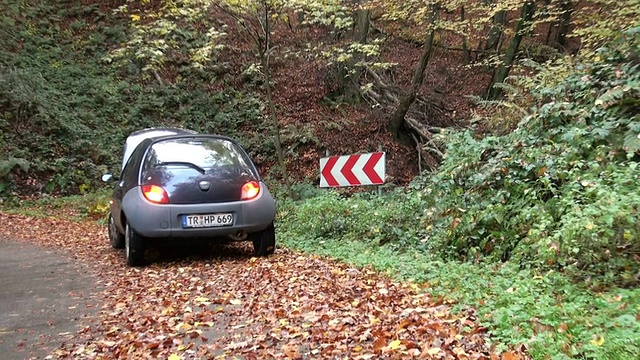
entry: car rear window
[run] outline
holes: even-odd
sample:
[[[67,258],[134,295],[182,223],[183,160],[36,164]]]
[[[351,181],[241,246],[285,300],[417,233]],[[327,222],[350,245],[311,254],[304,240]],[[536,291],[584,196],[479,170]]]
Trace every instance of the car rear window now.
[[[152,145],[147,155],[145,163],[145,168],[149,168],[164,164],[171,166],[186,167],[178,163],[189,163],[206,170],[214,168],[231,167],[253,174],[254,171],[250,161],[239,147],[231,141],[224,139],[194,138],[182,138],[180,139],[171,139],[158,142]]]

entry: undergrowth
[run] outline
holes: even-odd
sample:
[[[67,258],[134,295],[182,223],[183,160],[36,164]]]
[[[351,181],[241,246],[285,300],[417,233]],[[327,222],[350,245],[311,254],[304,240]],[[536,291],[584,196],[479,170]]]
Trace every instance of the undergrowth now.
[[[638,184],[640,179],[640,67],[632,55],[638,52],[640,29],[631,29],[620,42],[600,51],[601,61],[578,64],[559,81],[551,81],[553,66],[541,67],[539,73],[521,85],[536,100],[515,130],[506,134],[477,138],[470,130],[447,136],[448,149],[443,163],[435,173],[418,177],[406,189],[397,189],[382,196],[363,194],[346,197],[335,191],[319,192],[306,191],[307,200],[281,203],[279,213],[279,241],[293,248],[329,256],[364,266],[370,264],[395,276],[428,284],[427,292],[457,300],[460,307],[477,308],[480,321],[487,325],[497,348],[525,344],[533,358],[630,359],[640,354],[640,289],[640,225]]]
[[[397,278],[423,284],[426,291],[435,297],[445,297],[456,302],[456,309],[474,309],[480,322],[489,327],[493,349],[500,351],[526,343],[529,354],[538,359],[555,358],[629,359],[640,352],[640,323],[636,319],[640,306],[640,290],[611,287],[596,290],[584,282],[578,282],[569,274],[546,268],[524,268],[516,261],[498,262],[481,260],[472,262],[446,258],[436,252],[424,251],[423,247],[433,239],[425,228],[417,226],[429,211],[425,203],[434,201],[415,191],[407,192],[398,190],[382,196],[362,194],[345,198],[336,192],[316,193],[307,190],[307,199],[296,202],[286,201],[280,203],[278,217],[278,244],[305,252],[327,256],[361,266],[370,266]]]
[[[99,224],[106,224],[107,216],[109,209],[109,200],[113,190],[106,187],[102,189],[83,194],[61,197],[57,197],[46,195],[35,198],[11,202],[7,204],[0,204],[0,211],[7,213],[12,213],[44,218],[53,218],[64,219],[72,221],[93,221]]]
[[[146,127],[175,126],[236,137],[251,150],[260,151],[263,157],[270,157],[276,151],[266,140],[268,127],[263,124],[263,102],[254,88],[244,90],[235,88],[228,83],[233,80],[226,63],[218,62],[214,55],[184,64],[185,56],[211,39],[196,28],[189,28],[191,33],[168,34],[193,40],[165,51],[161,65],[138,53],[114,52],[121,44],[136,41],[147,44],[144,39],[139,39],[140,30],[127,14],[112,11],[108,5],[58,4],[44,1],[24,2],[0,0],[0,6],[5,10],[0,15],[0,154],[0,199],[15,201],[26,196],[83,194],[100,188],[99,178],[104,172],[118,168],[124,142],[129,133]],[[154,74],[163,73],[165,80],[152,76],[149,67],[152,62]],[[255,135],[239,130],[244,127],[253,128]],[[216,22],[212,19],[195,19],[201,21]],[[181,18],[174,21],[187,21]]]

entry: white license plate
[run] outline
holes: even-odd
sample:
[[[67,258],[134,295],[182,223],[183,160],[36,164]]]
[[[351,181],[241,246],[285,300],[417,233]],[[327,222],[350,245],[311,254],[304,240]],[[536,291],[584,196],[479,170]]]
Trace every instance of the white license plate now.
[[[229,226],[233,224],[233,214],[229,213],[224,213],[222,214],[208,214],[188,215],[184,215],[182,219],[182,226],[185,228],[193,228],[212,227]]]

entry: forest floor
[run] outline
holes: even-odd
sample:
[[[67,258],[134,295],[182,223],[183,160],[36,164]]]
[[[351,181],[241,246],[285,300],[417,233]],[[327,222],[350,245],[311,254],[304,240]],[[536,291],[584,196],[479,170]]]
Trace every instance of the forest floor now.
[[[277,116],[284,138],[291,132],[309,134],[307,140],[285,150],[289,172],[296,181],[317,181],[319,174],[318,164],[319,158],[328,155],[344,155],[385,150],[387,182],[398,185],[406,185],[422,170],[436,168],[442,160],[423,150],[420,158],[417,150],[419,145],[412,140],[405,142],[395,140],[387,128],[392,109],[383,107],[363,98],[360,104],[347,104],[331,98],[332,89],[336,86],[335,69],[321,61],[292,57],[285,60],[274,61],[271,69],[274,82],[273,97],[278,112]],[[430,127],[458,129],[467,126],[472,117],[481,112],[472,96],[482,97],[491,78],[491,73],[478,66],[465,65],[461,52],[453,52],[445,49],[448,41],[456,41],[443,36],[440,40],[443,46],[436,46],[425,71],[425,79],[418,93],[431,105],[427,109],[414,104],[411,110],[422,124]],[[379,61],[394,64],[391,68],[378,73],[392,89],[400,95],[408,90],[422,51],[422,45],[407,40],[396,35],[390,30],[382,36],[387,39],[381,44]],[[294,33],[285,33],[275,40],[294,48],[295,43],[303,43],[302,35]],[[261,169],[265,174],[274,162],[268,160]],[[363,84],[373,80],[364,73],[359,81]],[[240,72],[240,68],[233,70]]]

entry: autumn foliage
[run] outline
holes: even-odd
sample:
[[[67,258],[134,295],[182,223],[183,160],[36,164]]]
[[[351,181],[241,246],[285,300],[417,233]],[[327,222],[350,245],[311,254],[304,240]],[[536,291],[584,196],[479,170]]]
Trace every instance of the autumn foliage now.
[[[98,277],[96,288],[101,304],[95,317],[88,318],[79,331],[71,337],[62,336],[63,345],[52,353],[57,358],[212,358],[218,356],[239,356],[249,359],[351,358],[356,359],[388,358],[399,359],[477,359],[498,358],[486,343],[487,330],[478,325],[473,311],[452,314],[450,300],[434,299],[420,285],[394,281],[369,269],[356,268],[333,261],[284,250],[269,258],[252,258],[250,249],[239,246],[203,246],[188,250],[183,248],[176,259],[175,248],[155,254],[155,264],[143,269],[124,267],[119,251],[109,248],[104,227],[85,222],[77,223],[49,218],[38,218],[1,214],[0,220],[3,225],[0,236],[35,243],[44,247],[73,252],[74,258]],[[27,222],[31,224],[29,231],[22,225]]]

